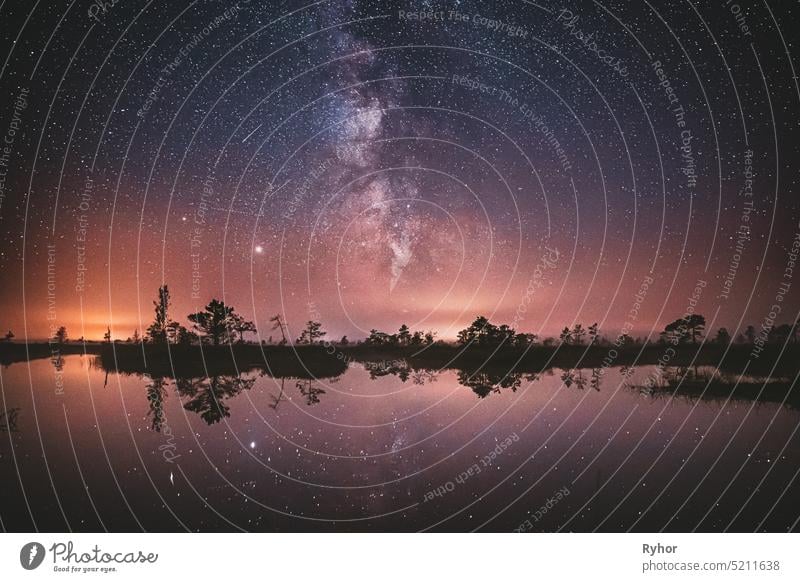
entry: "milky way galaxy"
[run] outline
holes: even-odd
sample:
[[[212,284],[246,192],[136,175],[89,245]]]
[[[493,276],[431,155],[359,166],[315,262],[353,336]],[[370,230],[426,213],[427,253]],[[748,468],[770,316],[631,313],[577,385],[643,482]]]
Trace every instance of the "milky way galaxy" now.
[[[554,335],[566,324],[597,322],[607,335],[625,327],[644,338],[684,313],[698,280],[704,285],[697,310],[735,334],[767,317],[789,269],[798,230],[796,112],[800,95],[794,74],[793,39],[781,22],[791,22],[795,8],[677,3],[565,5],[516,1],[482,2],[188,2],[149,4],[129,0],[40,10],[15,2],[4,4],[3,111],[2,253],[4,322],[20,338],[46,338],[55,323],[98,340],[109,326],[117,339],[147,327],[157,286],[169,283],[176,318],[218,296],[255,321],[261,340],[272,334],[267,318],[280,312],[294,337],[308,318],[320,319],[331,337],[365,337],[371,328],[395,330],[403,323],[450,338],[479,313],[540,335]],[[559,263],[528,293],[540,256],[556,249]],[[781,305],[780,322],[795,321],[799,302],[793,289]]]
[[[800,528],[800,270],[800,84],[797,77],[800,4],[786,0],[592,0],[0,0],[0,306],[0,530],[20,532],[436,531],[441,532],[791,532]],[[229,576],[250,561],[269,572],[330,577],[335,561],[348,576],[408,578],[422,570],[421,553],[391,542],[376,552],[348,543],[329,563],[322,553],[338,546],[275,539],[253,551],[238,539],[234,559],[212,560],[203,540],[164,549],[181,573]],[[569,537],[561,553],[538,552],[535,572],[597,577],[600,551],[615,579],[632,552]],[[761,572],[792,556],[785,538],[769,536],[759,549],[751,537],[690,549],[703,559],[742,558]],[[449,552],[469,575],[447,570],[447,579],[495,576],[532,553],[509,551],[507,537],[495,553]],[[439,543],[418,547],[445,556]]]

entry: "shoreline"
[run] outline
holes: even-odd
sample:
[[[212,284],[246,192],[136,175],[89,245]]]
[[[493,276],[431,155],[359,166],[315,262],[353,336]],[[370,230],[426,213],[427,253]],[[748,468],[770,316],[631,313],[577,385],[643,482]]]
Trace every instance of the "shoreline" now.
[[[539,373],[553,368],[582,369],[653,365],[665,367],[712,366],[727,374],[743,374],[791,380],[800,372],[800,346],[791,344],[781,349],[780,345],[769,346],[756,358],[752,357],[753,345],[690,344],[677,346],[659,343],[632,344],[619,348],[609,345],[583,345],[531,346],[526,348],[465,346],[440,342],[425,346],[374,346],[365,344],[287,345],[240,343],[221,345],[191,345],[114,342],[98,342],[53,344],[45,342],[25,343],[0,343],[0,364],[5,366],[37,359],[52,359],[68,355],[97,355],[104,370],[168,376],[182,375],[201,376],[248,371],[260,369],[271,375],[296,375],[300,378],[337,376],[344,372],[350,362],[374,364],[387,368],[400,365],[416,369],[452,369],[474,371],[486,370],[526,373]]]

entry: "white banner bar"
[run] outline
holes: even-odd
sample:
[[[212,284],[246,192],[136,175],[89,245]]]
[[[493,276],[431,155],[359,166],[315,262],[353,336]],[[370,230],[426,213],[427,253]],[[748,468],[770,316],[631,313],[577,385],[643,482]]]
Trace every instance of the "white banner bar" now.
[[[0,561],[3,580],[98,579],[121,581],[189,576],[192,582],[208,580],[236,580],[255,575],[264,580],[324,580],[328,582],[403,582],[435,579],[464,581],[511,580],[698,580],[800,580],[797,564],[798,537],[785,534],[424,534],[5,534],[0,537]]]

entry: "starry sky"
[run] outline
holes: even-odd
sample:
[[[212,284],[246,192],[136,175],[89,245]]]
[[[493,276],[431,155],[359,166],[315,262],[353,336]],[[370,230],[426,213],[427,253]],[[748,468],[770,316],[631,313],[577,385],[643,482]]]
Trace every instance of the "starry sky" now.
[[[793,267],[800,217],[798,185],[797,7],[784,3],[681,2],[425,1],[148,2],[143,0],[23,2],[16,0],[0,4],[0,131],[1,327],[27,338],[47,338],[53,325],[66,325],[72,337],[100,338],[108,325],[117,339],[147,327],[158,285],[168,283],[177,320],[218,296],[255,322],[262,340],[273,334],[268,317],[281,312],[295,338],[306,319],[319,319],[331,337],[363,338],[371,328],[394,330],[403,323],[451,338],[479,313],[539,335],[556,334],[564,325],[599,322],[602,333],[654,334],[691,308],[705,315],[712,329],[725,325],[734,335],[774,314],[778,322],[795,321],[800,305]]]

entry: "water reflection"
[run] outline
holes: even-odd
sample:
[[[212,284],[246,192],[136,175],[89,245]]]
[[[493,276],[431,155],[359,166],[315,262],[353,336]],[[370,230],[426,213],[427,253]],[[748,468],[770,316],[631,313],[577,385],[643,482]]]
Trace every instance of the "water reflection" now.
[[[677,397],[690,400],[719,401],[750,401],[779,403],[787,407],[796,408],[800,407],[800,397],[791,379],[782,377],[769,377],[753,375],[740,375],[726,372],[712,366],[677,366],[665,367],[653,366],[649,374],[642,378],[631,380],[635,368],[631,368],[623,377],[623,381],[626,386],[644,397],[653,398]]]
[[[230,416],[230,406],[227,402],[253,387],[258,378],[266,374],[219,375],[206,378],[178,377],[173,380],[160,376],[149,377],[142,375],[147,403],[151,430],[161,432],[164,422],[165,401],[171,386],[177,394],[185,410],[198,414],[207,424],[212,425]],[[484,370],[477,371],[460,370],[456,372],[458,384],[471,390],[479,399],[504,391],[517,392],[523,381],[533,383],[539,379],[539,375],[527,373],[508,373],[501,370]],[[269,394],[268,407],[276,412],[281,402],[291,400],[286,391],[286,381],[292,382],[307,406],[319,405],[327,392],[325,387],[339,382],[339,377],[315,379],[289,377],[276,379],[278,391]],[[372,381],[388,377],[395,377],[403,383],[410,382],[419,387],[435,383],[447,370],[414,369],[406,363],[363,365]],[[562,381],[566,378],[565,385],[582,387],[586,380],[583,372],[570,370],[562,373]]]
[[[406,382],[413,372],[412,368],[408,361],[404,360],[387,360],[389,361],[366,362],[362,364],[369,373],[371,380],[390,375],[397,376],[402,382]]]
[[[692,529],[713,504],[713,514],[699,529],[722,527],[735,518],[734,530],[752,530],[769,514],[766,530],[786,529],[798,516],[788,493],[772,513],[775,497],[755,496],[744,513],[745,500],[735,492],[782,491],[800,466],[800,444],[796,429],[800,414],[785,397],[787,382],[772,381],[763,386],[757,377],[729,377],[710,368],[640,367],[552,368],[533,374],[496,369],[430,369],[400,361],[372,366],[353,363],[340,376],[312,378],[253,370],[242,373],[183,376],[109,373],[108,389],[101,389],[107,369],[92,368],[89,357],[66,356],[61,377],[47,360],[30,363],[36,391],[29,389],[27,366],[11,366],[4,376],[6,415],[0,414],[0,455],[11,455],[1,447],[15,447],[16,458],[25,459],[24,484],[40,500],[49,494],[48,470],[70,496],[65,508],[71,523],[87,530],[102,529],[102,524],[79,521],[94,513],[85,492],[99,492],[93,499],[101,515],[119,529],[138,529],[116,489],[135,502],[144,529],[239,529],[270,531],[343,529],[343,519],[352,519],[349,529],[415,530],[441,523],[437,528],[461,532],[486,522],[484,529],[510,532],[566,485],[571,493],[534,523],[537,529],[554,531],[569,521],[568,529],[584,531],[636,527],[646,531],[661,530],[678,513],[672,529]],[[5,503],[4,521],[18,527],[29,522],[22,494],[12,489]],[[54,502],[35,509],[38,527],[59,530],[65,527]],[[491,468],[460,478],[479,460],[497,451],[498,444],[516,436]],[[662,497],[636,495],[642,483],[667,483],[679,476]],[[452,482],[456,486],[441,497],[425,500],[430,489]],[[35,407],[39,423],[26,423],[23,414]],[[703,478],[703,495],[690,496]],[[500,511],[521,495],[510,511]],[[614,524],[601,521],[613,512]],[[699,397],[709,404],[695,407]],[[77,474],[76,456],[84,473]],[[55,389],[63,381],[64,395]],[[581,510],[589,502],[594,511]]]
[[[230,417],[230,408],[226,401],[236,397],[244,391],[251,389],[256,379],[255,377],[233,376],[214,376],[206,380],[181,382],[177,385],[178,393],[182,398],[189,398],[183,405],[185,410],[197,413],[209,425],[214,424],[225,418]]]
[[[270,395],[271,403],[268,404],[269,407],[277,411],[277,408],[280,403],[288,399],[284,397],[285,387],[285,378],[280,378],[280,390],[277,396]]]
[[[0,432],[19,432],[17,421],[20,408],[9,408],[11,409],[0,410]]]
[[[151,429],[157,432],[161,432],[164,421],[164,400],[167,395],[167,383],[165,379],[161,377],[152,378],[145,384],[146,396],[148,401],[149,409],[148,416],[151,417]]]
[[[676,398],[708,401],[753,400],[776,403],[792,408],[800,408],[800,398],[789,379],[757,376],[741,376],[710,366],[624,366],[613,368],[586,368],[548,369],[539,374],[508,371],[494,368],[443,370],[418,367],[402,359],[374,362],[351,363],[350,367],[360,368],[367,372],[370,381],[376,382],[390,377],[420,387],[435,383],[444,374],[454,373],[459,385],[468,389],[480,399],[505,392],[516,393],[524,382],[535,387],[543,374],[557,377],[564,389],[582,391],[589,389],[599,393],[611,372],[614,378],[611,389],[622,387],[642,397],[650,399]],[[314,378],[291,376],[276,377],[275,372],[260,371],[237,374],[222,374],[209,377],[166,376],[127,372],[143,379],[150,429],[158,433],[163,430],[165,401],[171,388],[176,392],[185,410],[199,415],[207,425],[213,425],[231,416],[230,401],[253,387],[259,377],[268,377],[274,381],[277,391],[270,393],[268,407],[276,412],[281,402],[292,400],[286,389],[287,381],[294,386],[306,406],[318,406],[328,392],[325,387],[339,382],[341,375]],[[49,359],[58,377],[64,370],[64,358],[57,355]],[[104,371],[104,386],[108,383],[109,369],[94,359],[89,366]]]
[[[676,398],[712,400],[729,399],[777,402],[792,407],[798,406],[797,397],[791,392],[791,384],[784,380],[726,374],[713,367],[691,367],[623,366],[615,369],[613,388],[623,387],[645,398]],[[160,433],[164,422],[164,403],[171,383],[185,410],[196,413],[210,426],[230,416],[230,406],[227,402],[253,387],[258,378],[267,375],[263,370],[260,374],[220,375],[204,378],[179,377],[173,380],[161,376],[145,377],[145,393],[149,408],[150,428]],[[458,385],[469,389],[480,399],[504,392],[516,393],[523,383],[535,386],[541,379],[541,374],[510,372],[486,368],[478,370],[454,370]],[[420,387],[434,383],[443,375],[452,371],[415,368],[405,361],[353,364],[364,369],[372,382],[389,377]],[[312,379],[308,378],[284,377],[274,379],[278,391],[270,393],[268,407],[276,412],[281,402],[292,400],[286,390],[286,381],[294,385],[306,406],[319,405],[327,393],[326,387],[339,382],[340,377]],[[565,389],[583,391],[587,388],[599,393],[609,370],[601,368],[572,368],[561,370],[548,369],[545,374],[556,376]]]
[[[363,362],[361,364],[368,373],[371,380],[389,376],[395,376],[403,383],[410,381],[415,385],[420,386],[431,383],[436,382],[438,376],[443,371],[412,366],[407,360],[398,359],[400,360],[393,360],[373,362]]]
[[[319,396],[326,393],[324,389],[315,381],[311,380],[297,380],[296,386],[304,398],[307,405],[311,406],[320,402]]]
[[[536,380],[536,375],[530,374],[512,373],[497,371],[483,370],[476,372],[471,372],[463,370],[458,372],[458,381],[461,385],[469,388],[480,398],[484,398],[493,393],[497,394],[506,389],[510,389],[511,392],[516,392],[523,380],[532,381]]]

